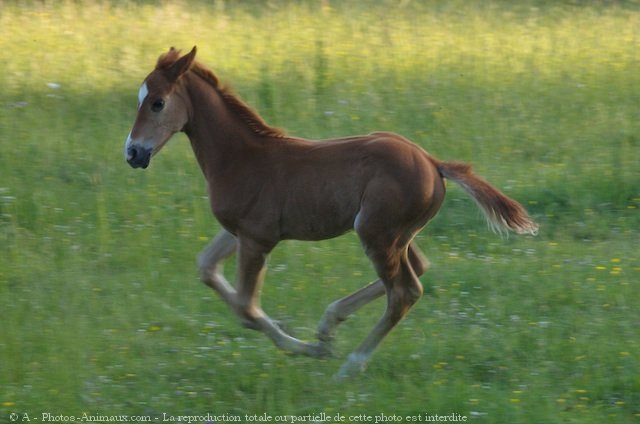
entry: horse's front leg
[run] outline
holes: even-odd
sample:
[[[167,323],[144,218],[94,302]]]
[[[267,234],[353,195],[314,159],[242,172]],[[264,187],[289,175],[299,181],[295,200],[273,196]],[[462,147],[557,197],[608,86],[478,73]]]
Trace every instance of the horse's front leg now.
[[[218,234],[202,252],[198,257],[198,264],[201,280],[206,284],[217,292],[227,304],[231,305],[235,304],[236,295],[236,291],[227,281],[223,273],[222,261],[235,253],[237,246],[237,238],[223,228]]]
[[[246,326],[264,333],[280,348],[292,354],[299,354],[317,357],[327,356],[330,352],[325,349],[323,344],[313,344],[301,341],[285,333],[279,325],[270,318],[261,308],[259,296],[266,269],[266,259],[271,249],[264,246],[248,238],[240,237],[238,248],[238,259],[236,293],[233,306],[236,312],[241,318]]]

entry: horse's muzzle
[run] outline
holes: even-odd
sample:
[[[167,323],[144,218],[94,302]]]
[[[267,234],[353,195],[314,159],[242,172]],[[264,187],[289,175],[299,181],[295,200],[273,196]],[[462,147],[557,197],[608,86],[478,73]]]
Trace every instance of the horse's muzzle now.
[[[130,166],[134,168],[141,168],[146,169],[148,166],[150,161],[152,150],[139,146],[129,146],[127,149],[127,154],[126,159]]]

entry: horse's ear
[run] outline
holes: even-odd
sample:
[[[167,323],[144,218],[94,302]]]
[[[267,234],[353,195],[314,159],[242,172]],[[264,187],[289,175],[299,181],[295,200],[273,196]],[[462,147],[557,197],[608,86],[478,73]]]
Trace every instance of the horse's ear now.
[[[188,71],[193,63],[197,50],[195,45],[192,50],[187,54],[180,58],[167,69],[167,73],[170,78],[175,81],[183,74]],[[172,46],[171,51],[175,50]]]

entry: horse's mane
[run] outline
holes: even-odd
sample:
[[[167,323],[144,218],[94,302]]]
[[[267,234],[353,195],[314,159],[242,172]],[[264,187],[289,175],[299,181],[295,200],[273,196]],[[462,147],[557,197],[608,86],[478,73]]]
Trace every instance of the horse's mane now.
[[[283,130],[270,126],[248,105],[236,95],[227,87],[221,86],[218,78],[213,72],[195,60],[189,70],[193,72],[208,83],[219,93],[225,104],[243,120],[256,134],[264,136],[281,138],[287,136]],[[163,54],[158,60],[156,68],[161,70],[166,69],[176,62],[180,56],[180,50],[172,49],[167,53]]]

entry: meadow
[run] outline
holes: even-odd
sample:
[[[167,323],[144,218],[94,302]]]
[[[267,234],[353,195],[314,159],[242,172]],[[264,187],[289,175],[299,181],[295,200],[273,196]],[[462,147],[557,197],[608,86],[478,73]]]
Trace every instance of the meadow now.
[[[323,413],[350,417],[398,414],[402,418],[457,414],[478,423],[628,423],[640,421],[640,67],[640,5],[636,2],[379,1],[112,2],[0,1],[0,422],[25,422],[23,413],[44,422],[43,413],[79,417],[83,414],[169,416],[211,414],[289,416]],[[135,115],[138,87],[159,56],[172,45],[185,51],[197,44],[199,57],[270,123],[302,137],[323,138],[385,130],[402,133],[439,158],[472,162],[477,172],[525,205],[541,226],[538,237],[500,236],[490,232],[473,202],[452,183],[441,212],[416,239],[433,265],[422,279],[426,295],[378,349],[364,375],[336,384],[331,378],[347,355],[367,333],[385,308],[383,302],[373,303],[341,326],[337,335],[337,358],[323,360],[286,356],[263,335],[243,329],[217,295],[198,281],[195,257],[220,227],[210,213],[204,182],[184,134],[175,136],[145,172],[128,168],[122,149]],[[310,339],[327,304],[376,278],[355,236],[315,243],[290,241],[280,244],[270,259],[263,295],[263,308],[303,339]],[[225,271],[232,279],[235,263],[228,261]]]

